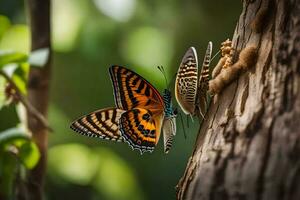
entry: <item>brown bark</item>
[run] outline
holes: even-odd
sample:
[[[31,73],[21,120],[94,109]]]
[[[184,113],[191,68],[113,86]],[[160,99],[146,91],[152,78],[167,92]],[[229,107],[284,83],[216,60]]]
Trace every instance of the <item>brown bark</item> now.
[[[298,0],[248,0],[243,2],[243,10],[236,27],[233,39],[233,45],[239,51],[250,45],[257,47],[258,57],[255,65],[246,72],[242,74],[233,82],[224,88],[219,95],[216,103],[211,103],[206,116],[206,120],[202,124],[193,154],[189,161],[185,172],[178,185],[177,199],[264,199],[268,200],[285,199],[300,199],[300,62],[300,6]]]
[[[46,171],[47,149],[48,138],[47,135],[47,128],[38,120],[30,113],[28,111],[27,115],[28,127],[32,134],[34,140],[37,144],[41,153],[41,157],[37,165],[34,169],[29,172],[28,177],[28,182],[27,187],[29,195],[29,200],[41,200],[43,196],[43,187],[44,179]],[[31,33],[31,49],[34,50],[42,48],[49,48],[51,53],[50,36],[50,0],[27,0],[29,10]],[[45,116],[47,116],[48,101],[49,91],[49,85],[51,62],[50,56],[45,66],[40,68],[36,67],[31,67],[29,75],[28,86],[28,98],[31,103],[39,112]]]

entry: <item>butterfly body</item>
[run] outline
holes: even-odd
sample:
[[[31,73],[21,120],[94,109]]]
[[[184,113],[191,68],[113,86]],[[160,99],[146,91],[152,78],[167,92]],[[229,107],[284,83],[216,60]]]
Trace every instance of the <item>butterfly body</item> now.
[[[185,114],[193,116],[199,113],[204,119],[204,115],[206,107],[208,86],[209,76],[209,66],[211,58],[212,50],[212,44],[213,43],[209,42],[204,59],[200,74],[198,72],[198,64],[197,55],[196,51],[194,47],[190,47],[185,54],[181,62],[177,75],[175,85],[175,96],[177,101]]]
[[[113,66],[109,68],[110,75],[113,85],[116,108],[109,108],[96,111],[91,113],[76,120],[71,124],[71,128],[77,132],[84,135],[118,141],[123,141],[128,143],[133,149],[137,149],[142,153],[147,151],[152,152],[157,144],[159,139],[165,116],[169,114],[169,110],[166,110],[166,105],[163,98],[155,88],[151,84],[138,74],[130,70],[120,66]]]
[[[162,132],[163,130],[164,140],[164,149],[165,153],[168,153],[171,147],[173,142],[173,138],[176,134],[176,124],[177,110],[172,107],[171,94],[171,92],[167,89],[165,89],[163,93],[163,99],[165,106],[165,110],[164,108],[165,113],[165,117],[164,118]]]

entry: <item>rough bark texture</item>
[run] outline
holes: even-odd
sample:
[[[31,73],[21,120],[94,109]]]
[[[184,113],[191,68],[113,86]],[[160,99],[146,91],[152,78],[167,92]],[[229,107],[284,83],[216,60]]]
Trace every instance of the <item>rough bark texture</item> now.
[[[233,45],[239,51],[249,45],[257,46],[258,56],[256,63],[251,69],[241,75],[221,92],[216,103],[212,102],[202,125],[193,154],[189,161],[185,172],[178,185],[177,199],[264,199],[268,200],[285,199],[300,199],[300,62],[300,6],[298,0],[249,0],[243,2],[243,10],[238,22],[233,38]]]
[[[38,164],[34,169],[29,172],[28,179],[28,185],[27,185],[29,197],[30,200],[41,200],[43,196],[43,184],[46,171],[47,147],[47,130],[44,125],[33,116],[29,113],[27,113],[28,127],[32,134],[34,140],[37,144],[41,153],[41,157]],[[42,48],[49,48],[51,51],[50,38],[50,0],[28,0],[28,4],[30,20],[31,34],[32,45],[31,49],[34,50]],[[29,75],[28,86],[28,99],[37,110],[45,116],[47,116],[48,101],[49,91],[49,85],[51,60],[49,56],[49,60],[43,68],[31,67]]]

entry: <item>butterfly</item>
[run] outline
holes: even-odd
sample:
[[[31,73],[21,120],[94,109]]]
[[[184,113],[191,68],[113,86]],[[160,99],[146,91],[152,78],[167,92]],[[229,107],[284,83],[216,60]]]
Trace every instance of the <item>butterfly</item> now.
[[[126,142],[134,149],[139,150],[141,154],[145,152],[152,152],[159,141],[161,130],[162,128],[165,138],[165,152],[167,153],[170,147],[172,135],[175,135],[176,131],[176,125],[175,121],[176,115],[176,110],[172,108],[171,99],[171,92],[167,88],[164,92],[163,96],[146,80],[141,76],[134,72],[122,66],[111,66],[109,70],[110,77],[113,84],[114,97],[116,106],[115,108],[107,108],[98,110],[84,116],[83,116],[71,123],[70,128],[79,133],[87,136],[96,137],[109,140]]]
[[[190,47],[185,54],[182,60],[177,73],[175,84],[175,96],[178,103],[182,110],[186,115],[190,115],[192,116],[200,114],[204,118],[205,111],[207,104],[207,96],[209,76],[209,65],[211,60],[212,48],[212,42],[209,42],[205,55],[203,63],[200,74],[200,76],[198,72],[198,64],[197,53],[194,47]]]

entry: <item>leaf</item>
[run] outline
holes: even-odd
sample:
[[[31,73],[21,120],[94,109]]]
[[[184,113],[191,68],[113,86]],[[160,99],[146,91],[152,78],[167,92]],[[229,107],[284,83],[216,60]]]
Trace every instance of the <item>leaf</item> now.
[[[12,127],[15,127],[18,123],[19,125],[20,121],[17,113],[16,106],[12,105],[10,105],[3,107],[0,111],[0,134],[1,136],[1,131],[4,131]]]
[[[19,155],[20,159],[27,169],[31,169],[36,166],[36,165],[38,162],[40,157],[40,153],[37,146],[34,142],[30,141],[31,142],[27,142],[20,146],[19,152],[20,151]]]
[[[50,52],[49,48],[42,48],[40,49],[39,49],[32,51],[29,57],[29,62],[31,66],[36,67],[44,67],[47,62],[48,62],[49,58]]]
[[[16,128],[12,128],[0,133],[0,149],[4,150],[5,151],[9,151],[9,148],[12,146],[16,147],[18,150],[16,153],[20,160],[24,165],[27,169],[32,169],[37,163],[40,157],[40,153],[35,143],[31,141],[30,137],[26,134],[20,129]]]
[[[27,63],[22,63],[21,65],[20,63],[16,69],[13,74],[12,79],[13,80],[15,84],[22,93],[25,94],[27,93],[27,86],[26,88],[27,81],[29,70],[29,64]]]
[[[0,51],[0,69],[4,67],[6,65],[12,63],[19,63],[26,62],[28,58],[28,56],[26,54],[17,52],[9,51]]]
[[[4,148],[7,145],[12,144],[16,144],[21,142],[22,143],[26,141],[30,140],[30,137],[21,130],[22,129],[16,128],[10,128],[0,133],[0,148]]]
[[[25,54],[29,54],[30,50],[30,33],[27,25],[13,25],[6,30],[2,37],[2,38],[0,42],[0,49],[24,53]]]

